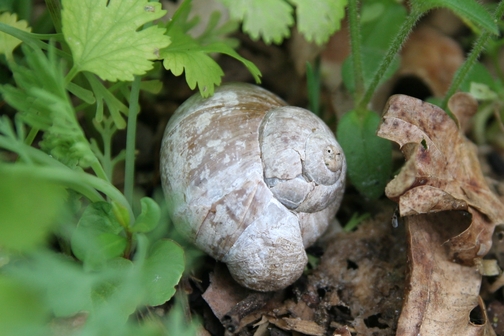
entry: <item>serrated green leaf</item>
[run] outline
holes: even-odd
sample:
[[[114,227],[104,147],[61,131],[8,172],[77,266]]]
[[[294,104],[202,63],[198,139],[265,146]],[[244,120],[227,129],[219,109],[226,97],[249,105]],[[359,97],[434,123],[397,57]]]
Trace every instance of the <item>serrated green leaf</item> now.
[[[16,170],[16,165],[1,163],[0,168],[0,193],[2,200],[0,204],[0,247],[21,251],[31,250],[43,243],[56,223],[57,217],[61,212],[66,195],[65,191],[62,187],[22,171]]]
[[[197,85],[203,98],[212,95],[214,91],[214,87],[220,85],[221,79],[224,74],[219,65],[199,47],[189,35],[174,37],[174,43],[167,48],[161,51],[161,55],[165,69],[170,70],[176,76],[180,76],[184,71],[188,86],[192,89],[195,89]]]
[[[303,34],[308,41],[314,41],[320,45],[328,41],[329,37],[335,32],[339,30],[341,26],[341,21],[345,15],[345,8],[347,4],[347,0],[341,0],[337,1],[333,0],[320,0],[316,1],[308,0],[288,0],[296,5],[297,26],[299,31]]]
[[[284,0],[219,0],[229,8],[231,18],[243,22],[243,29],[253,40],[261,39],[268,44],[272,42],[279,44],[285,38],[290,37],[290,27],[294,24],[293,15],[293,9],[291,5]]]
[[[152,199],[148,197],[144,197],[140,200],[141,206],[141,211],[140,215],[136,218],[135,222],[132,228],[131,227],[132,232],[142,232],[144,233],[152,231],[158,224],[160,219],[161,214],[159,205]]]
[[[412,1],[411,5],[418,8],[421,11],[427,11],[436,8],[448,8],[465,21],[469,23],[480,27],[490,32],[496,36],[499,32],[496,21],[493,18],[477,1],[473,0],[424,0],[420,1]]]
[[[337,138],[344,151],[347,161],[348,175],[352,183],[361,194],[371,199],[376,199],[382,195],[386,184],[390,178],[392,159],[392,154],[390,142],[377,136],[376,131],[380,121],[380,117],[375,113],[367,111],[361,116],[355,111],[351,111],[344,115],[340,121],[337,130]]]
[[[170,39],[164,33],[166,29],[154,26],[138,31],[141,26],[163,16],[167,12],[161,9],[161,4],[144,0],[123,1],[115,0],[84,0],[80,1],[62,0],[62,31],[73,55],[74,67],[77,71],[89,71],[94,73],[104,80],[115,81],[132,81],[135,75],[140,75],[144,74],[153,67],[151,60],[159,59],[159,50],[169,45]]]
[[[178,244],[170,240],[159,240],[151,247],[149,255],[145,261],[143,269],[144,279],[144,284],[147,290],[147,305],[156,306],[164,303],[170,299],[175,293],[175,285],[179,282],[184,270],[184,251]]]
[[[2,32],[0,32],[0,54],[5,54],[7,60],[13,60],[12,53],[13,51],[22,41],[12,36]],[[24,20],[17,21],[17,13],[10,14],[12,13],[5,12],[5,13],[0,14],[0,23],[4,23],[11,26],[26,32],[31,32],[31,28],[28,27],[28,23]]]

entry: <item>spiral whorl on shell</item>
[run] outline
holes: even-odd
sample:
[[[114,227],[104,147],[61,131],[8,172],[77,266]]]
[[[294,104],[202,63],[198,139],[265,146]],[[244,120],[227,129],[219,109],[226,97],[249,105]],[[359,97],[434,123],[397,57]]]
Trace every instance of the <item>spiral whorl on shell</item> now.
[[[306,110],[290,106],[272,93],[253,85],[236,83],[220,86],[212,97],[205,99],[196,94],[180,106],[166,127],[161,148],[161,178],[171,217],[177,228],[200,248],[218,260],[226,263],[233,277],[241,284],[254,290],[271,291],[284,288],[300,277],[307,262],[305,248],[312,244],[325,230],[337,211],[343,194],[346,163],[342,150],[331,131],[318,117]]]

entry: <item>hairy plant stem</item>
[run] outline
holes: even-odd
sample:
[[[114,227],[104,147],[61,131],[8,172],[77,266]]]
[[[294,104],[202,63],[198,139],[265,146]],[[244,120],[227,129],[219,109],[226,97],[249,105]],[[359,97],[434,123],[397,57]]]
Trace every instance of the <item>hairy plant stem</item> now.
[[[488,41],[492,34],[490,31],[485,30],[481,34],[476,40],[473,45],[472,49],[464,63],[457,71],[447,92],[441,104],[441,109],[446,110],[449,98],[457,91],[471,69],[477,61],[481,53],[485,47]],[[503,16],[504,12],[504,1],[500,1],[495,11],[494,16],[494,20],[498,20]]]
[[[384,57],[372,79],[369,87],[368,87],[362,100],[360,100],[357,106],[357,110],[365,110],[382,78],[392,62],[413,28],[417,22],[425,12],[423,12],[415,8],[414,7],[408,16],[397,34],[394,38]]]
[[[124,193],[125,197],[131,206],[133,203],[133,197],[134,179],[136,135],[137,116],[140,109],[138,99],[139,101],[140,82],[140,76],[136,76],[132,84],[129,100],[129,106],[127,130],[126,149],[125,170]]]
[[[358,9],[358,0],[349,0],[348,7],[348,16],[350,31],[351,57],[352,57],[355,86],[355,90],[354,101],[357,102],[361,101],[365,90],[364,85],[364,79],[362,63],[361,41],[360,30],[359,16]]]

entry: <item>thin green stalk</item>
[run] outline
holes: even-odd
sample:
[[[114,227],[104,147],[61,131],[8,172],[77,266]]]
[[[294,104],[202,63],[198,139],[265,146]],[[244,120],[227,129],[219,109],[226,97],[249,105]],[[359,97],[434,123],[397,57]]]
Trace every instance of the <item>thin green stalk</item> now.
[[[320,116],[320,60],[317,58],[314,62],[313,67],[310,62],[306,62],[306,71],[308,91],[308,96],[309,110],[313,112],[315,115]]]
[[[492,34],[490,31],[484,30],[481,34],[475,41],[472,49],[463,65],[459,68],[455,75],[449,88],[441,104],[442,109],[446,110],[449,98],[457,91],[471,69],[477,61],[481,53],[485,47],[488,41]],[[503,16],[504,12],[504,1],[500,1],[495,11],[494,15],[494,19],[499,19]]]
[[[354,77],[355,83],[355,92],[354,101],[357,102],[361,101],[365,89],[364,84],[364,79],[362,61],[361,43],[360,30],[359,15],[358,10],[358,0],[349,0],[348,7],[348,16],[350,32],[351,56],[352,56]]]
[[[385,73],[406,40],[409,34],[417,22],[424,13],[416,9],[412,9],[411,13],[408,16],[397,34],[394,38],[386,54],[379,67],[372,78],[370,86],[368,87],[364,96],[358,105],[358,109],[366,109],[374,93]]]
[[[139,103],[140,77],[136,75],[134,80],[132,83],[129,101],[129,106],[127,130],[126,150],[125,171],[124,194],[130,205],[132,205],[133,201],[134,175],[136,142],[136,132],[137,116],[140,110]]]
[[[79,70],[74,66],[72,66],[72,67],[65,77],[65,86],[69,84],[76,75],[78,74]]]

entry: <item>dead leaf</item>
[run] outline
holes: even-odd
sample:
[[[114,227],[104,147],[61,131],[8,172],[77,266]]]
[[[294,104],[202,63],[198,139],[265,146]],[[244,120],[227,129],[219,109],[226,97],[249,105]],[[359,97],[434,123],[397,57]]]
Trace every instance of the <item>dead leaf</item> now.
[[[486,319],[478,324],[472,323],[470,317],[471,311],[479,305],[479,292],[481,281],[481,276],[476,268],[462,265],[451,261],[444,243],[454,234],[468,225],[468,220],[462,212],[452,212],[447,211],[438,213],[410,216],[405,219],[409,246],[409,271],[407,283],[405,300],[398,324],[397,335],[483,335],[487,324]]]
[[[467,208],[474,218],[468,229],[450,240],[451,256],[466,264],[473,264],[473,259],[482,257],[489,251],[493,232],[495,225],[504,222],[504,210],[501,202],[491,191],[487,185],[478,162],[475,145],[466,139],[453,120],[439,107],[408,96],[394,95],[388,101],[378,135],[398,143],[407,161],[400,173],[386,186],[386,195],[399,203],[401,216],[415,212],[419,214],[433,211],[456,210]],[[424,198],[419,202],[419,196]]]
[[[304,320],[295,318],[288,318],[286,317],[279,319],[271,317],[272,318],[268,318],[269,322],[284,330],[292,331],[296,331],[306,335],[321,336],[325,335],[325,329],[313,321]]]
[[[386,195],[399,203],[400,216],[405,216],[409,248],[409,271],[405,295],[405,300],[399,321],[397,335],[494,335],[493,331],[488,321],[483,303],[479,295],[481,276],[475,264],[481,264],[481,259],[490,249],[495,225],[504,221],[503,205],[487,186],[478,161],[475,145],[465,138],[463,132],[445,112],[438,107],[404,95],[395,95],[388,100],[378,135],[398,143],[407,161],[399,174],[386,186]],[[449,102],[455,117],[472,114],[477,106],[471,104],[471,100],[459,93]]]

